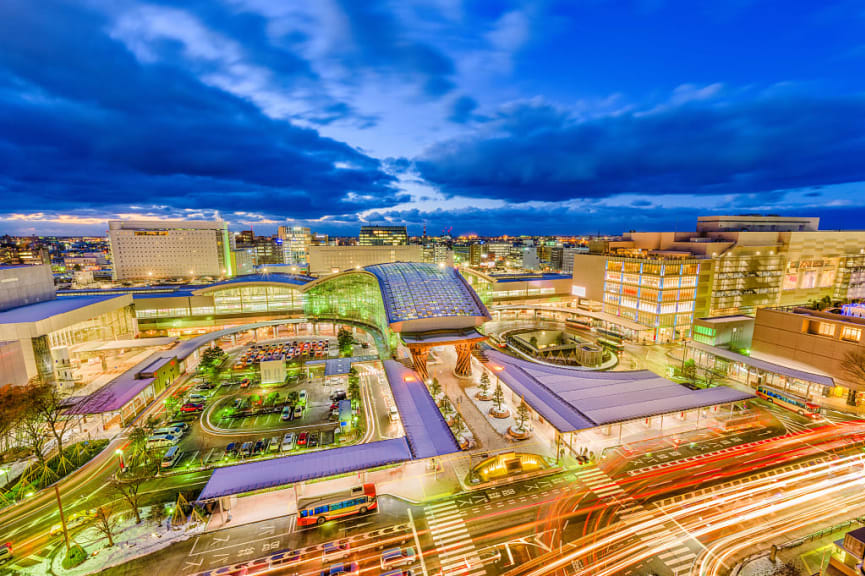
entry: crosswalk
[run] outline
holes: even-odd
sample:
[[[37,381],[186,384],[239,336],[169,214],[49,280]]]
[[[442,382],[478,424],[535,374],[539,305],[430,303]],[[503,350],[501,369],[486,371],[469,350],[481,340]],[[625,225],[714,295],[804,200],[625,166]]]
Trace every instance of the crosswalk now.
[[[596,468],[587,468],[579,473],[579,479],[597,496],[602,499],[613,498],[621,502],[616,515],[632,526],[651,520],[655,515],[634,500],[609,476],[601,470]],[[680,576],[688,573],[696,557],[694,553],[677,539],[671,538],[671,533],[675,534],[678,529],[674,524],[669,526],[664,522],[658,522],[640,530],[636,535],[646,547],[656,547],[659,541],[666,539],[671,539],[670,547],[656,556],[670,569],[674,576]]]
[[[464,520],[455,503],[447,501],[424,507],[425,517],[429,526],[432,539],[435,543],[441,569],[442,576],[481,576],[486,572],[465,524]]]

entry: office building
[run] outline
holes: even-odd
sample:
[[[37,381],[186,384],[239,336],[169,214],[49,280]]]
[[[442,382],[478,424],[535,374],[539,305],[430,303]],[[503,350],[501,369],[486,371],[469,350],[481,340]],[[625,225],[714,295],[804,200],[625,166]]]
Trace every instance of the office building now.
[[[591,255],[577,257],[573,275],[575,284],[586,288],[587,297],[596,299],[600,282],[609,283],[602,290],[605,311],[625,316],[656,329],[656,337],[663,340],[689,336],[688,308],[693,307],[692,317],[752,314],[760,308],[799,304],[826,297],[846,300],[865,293],[865,231],[819,231],[819,219],[769,216],[713,216],[698,218],[697,232],[631,232],[617,238],[600,239],[590,244]],[[685,259],[697,272],[696,293],[666,293],[676,281],[686,281],[675,270]],[[663,283],[664,294],[655,294],[657,265],[674,277]],[[676,317],[671,317],[671,305],[676,302]],[[655,296],[669,300],[650,301]],[[602,267],[592,260],[602,259]],[[693,287],[679,285],[676,289]]]
[[[408,244],[407,230],[405,226],[362,226],[360,231],[358,243],[361,246],[400,246]]]
[[[278,230],[278,236],[281,241],[284,254],[283,262],[287,265],[296,267],[300,271],[306,271],[309,266],[309,247],[313,244],[311,232],[309,228],[300,226],[280,226]]]
[[[210,276],[215,277],[232,276],[231,253],[234,239],[229,235],[227,223],[220,221],[126,221],[109,221],[109,235],[115,280]]]
[[[419,245],[367,246],[311,246],[309,253],[309,273],[318,276],[356,268],[393,262],[419,262],[423,260],[423,247]]]

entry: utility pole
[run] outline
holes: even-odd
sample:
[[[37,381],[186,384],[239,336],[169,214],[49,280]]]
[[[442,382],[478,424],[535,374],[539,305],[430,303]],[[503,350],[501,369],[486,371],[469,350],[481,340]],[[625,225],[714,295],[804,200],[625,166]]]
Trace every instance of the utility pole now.
[[[60,517],[62,527],[64,535],[66,549],[68,554],[70,547],[69,538],[67,526],[65,520],[62,504],[59,491],[59,488],[57,484],[54,484],[54,489],[58,506]]]

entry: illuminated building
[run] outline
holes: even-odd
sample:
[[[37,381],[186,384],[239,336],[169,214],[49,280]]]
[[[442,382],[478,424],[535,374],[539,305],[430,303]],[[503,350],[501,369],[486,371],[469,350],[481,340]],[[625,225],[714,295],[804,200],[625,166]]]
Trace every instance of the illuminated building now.
[[[362,226],[359,235],[358,244],[361,246],[397,246],[406,245],[408,241],[407,231],[405,226]]]

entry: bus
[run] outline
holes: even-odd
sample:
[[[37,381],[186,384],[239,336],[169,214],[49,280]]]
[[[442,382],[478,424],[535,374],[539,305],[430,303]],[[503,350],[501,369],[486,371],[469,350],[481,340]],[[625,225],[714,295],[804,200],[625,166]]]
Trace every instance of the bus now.
[[[574,318],[567,318],[565,321],[566,326],[577,329],[587,330],[591,330],[592,326],[592,319],[585,317],[578,317]]]
[[[168,449],[163,458],[161,462],[161,468],[169,468],[174,466],[183,456],[183,452],[180,447],[175,445]]]
[[[299,498],[297,504],[298,516],[297,525],[302,526],[316,524],[320,525],[329,520],[360,514],[364,514],[369,511],[377,508],[376,490],[374,484],[368,483],[345,490],[329,494],[305,498]]]
[[[814,403],[810,402],[807,398],[769,386],[760,384],[757,388],[756,395],[772,403],[812,419],[817,419],[821,418],[820,414],[822,410],[820,406]]]

